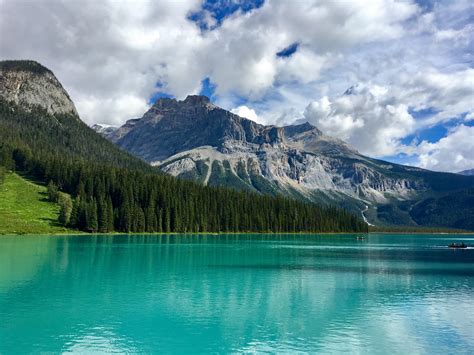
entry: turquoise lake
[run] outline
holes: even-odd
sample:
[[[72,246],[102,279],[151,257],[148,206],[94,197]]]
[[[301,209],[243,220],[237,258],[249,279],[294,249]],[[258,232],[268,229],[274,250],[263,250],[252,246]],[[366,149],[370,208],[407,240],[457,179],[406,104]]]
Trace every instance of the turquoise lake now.
[[[48,352],[207,353],[248,352],[406,353],[474,353],[474,249],[454,250],[447,248],[448,243],[463,241],[474,248],[474,235],[406,235],[373,234],[359,241],[353,235],[219,235],[13,236],[0,236],[0,354]]]

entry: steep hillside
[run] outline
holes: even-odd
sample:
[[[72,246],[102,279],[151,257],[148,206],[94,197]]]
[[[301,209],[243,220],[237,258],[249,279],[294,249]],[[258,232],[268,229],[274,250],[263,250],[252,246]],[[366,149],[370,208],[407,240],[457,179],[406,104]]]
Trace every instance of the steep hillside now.
[[[47,200],[46,187],[26,180],[18,175],[13,173],[6,174],[4,182],[0,182],[0,234],[15,233],[66,233],[72,231],[58,224],[58,220],[59,208],[58,204],[51,202]]]
[[[0,143],[6,144],[11,141],[15,146],[27,141],[26,154],[32,156],[44,153],[53,154],[59,156],[69,156],[89,160],[95,163],[111,165],[141,170],[149,172],[153,170],[150,166],[139,159],[118,149],[112,144],[96,133],[81,121],[69,96],[60,83],[51,71],[38,63],[33,61],[0,61]]]

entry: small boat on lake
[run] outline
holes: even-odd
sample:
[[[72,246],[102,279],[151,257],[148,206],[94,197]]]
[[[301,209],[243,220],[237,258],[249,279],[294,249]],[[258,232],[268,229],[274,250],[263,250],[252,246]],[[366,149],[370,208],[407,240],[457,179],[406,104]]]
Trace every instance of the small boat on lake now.
[[[356,239],[359,240],[363,240],[366,238],[363,236],[357,236]]]
[[[450,248],[463,249],[467,248],[467,245],[466,244],[462,242],[463,243],[451,243],[447,246]]]

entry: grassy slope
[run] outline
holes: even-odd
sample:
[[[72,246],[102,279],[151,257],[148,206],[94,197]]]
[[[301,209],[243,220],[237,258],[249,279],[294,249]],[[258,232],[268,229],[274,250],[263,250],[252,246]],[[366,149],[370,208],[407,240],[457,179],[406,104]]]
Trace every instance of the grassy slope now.
[[[57,204],[47,201],[46,191],[46,187],[38,185],[26,180],[15,173],[9,173],[6,177],[4,183],[0,185],[0,234],[45,233],[66,233],[71,231],[57,224],[57,221],[59,208]]]

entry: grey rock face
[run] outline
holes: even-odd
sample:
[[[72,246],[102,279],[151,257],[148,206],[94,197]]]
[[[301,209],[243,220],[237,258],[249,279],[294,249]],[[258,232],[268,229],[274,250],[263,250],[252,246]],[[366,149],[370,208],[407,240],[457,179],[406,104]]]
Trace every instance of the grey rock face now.
[[[77,112],[74,105],[69,96],[55,76],[50,70],[33,61],[2,61],[0,64],[0,98],[9,102],[13,102],[26,108],[33,106],[39,106],[45,109],[51,114],[73,114],[77,116]]]
[[[263,126],[222,109],[210,103],[208,97],[198,96],[189,96],[183,101],[177,101],[173,99],[160,99],[155,104],[140,120],[129,121],[109,138],[124,149],[150,162],[163,160],[177,153],[206,145],[210,145],[224,149],[225,143],[230,140],[256,144],[276,144],[284,139],[283,128]]]

